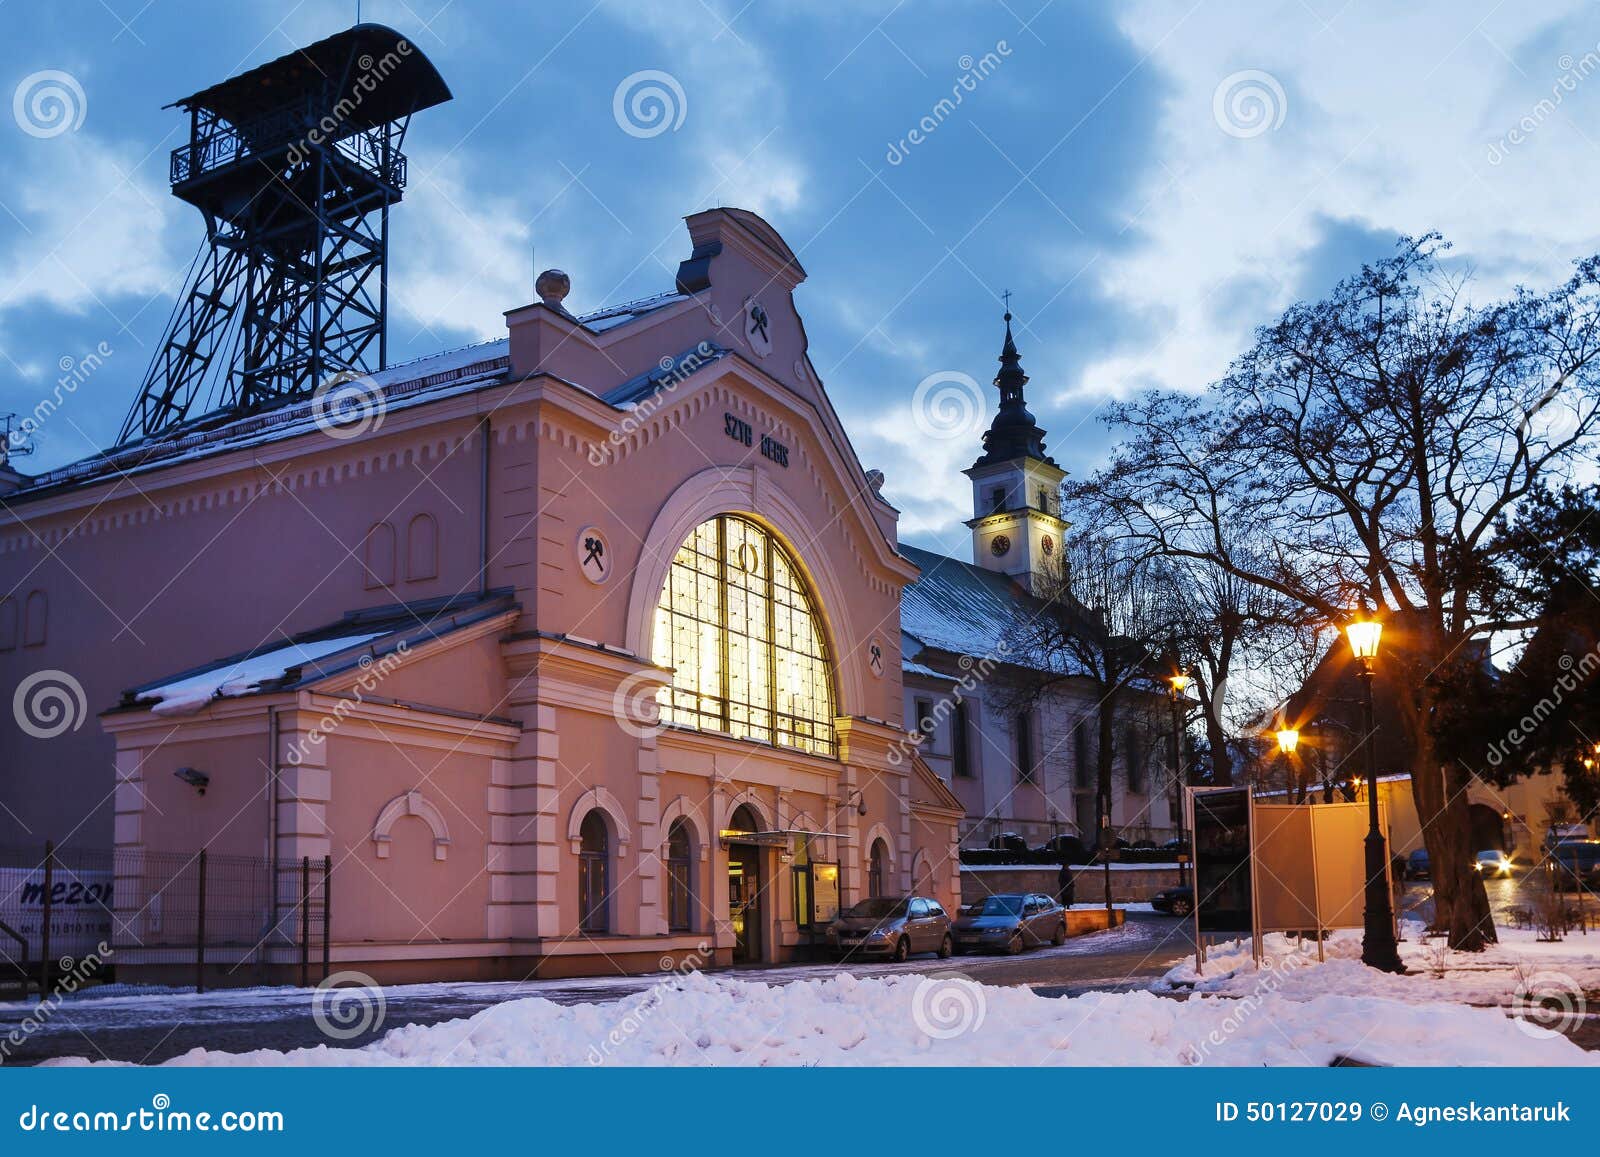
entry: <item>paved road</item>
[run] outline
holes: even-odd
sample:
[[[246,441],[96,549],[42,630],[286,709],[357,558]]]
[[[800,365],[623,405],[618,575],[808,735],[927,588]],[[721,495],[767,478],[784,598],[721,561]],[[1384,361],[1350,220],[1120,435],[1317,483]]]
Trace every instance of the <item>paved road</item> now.
[[[389,1029],[410,1023],[429,1024],[464,1017],[504,1001],[536,996],[562,1004],[619,1000],[659,982],[659,975],[581,980],[410,985],[384,989],[385,1014],[378,1030],[347,1041],[330,1042],[313,1017],[311,991],[293,988],[262,988],[211,993],[172,992],[155,995],[81,995],[62,1004],[42,1025],[9,1049],[5,1063],[27,1064],[62,1056],[155,1063],[201,1047],[216,1050],[286,1049],[331,1044],[346,1048],[366,1043]],[[917,958],[904,964],[808,965],[741,969],[726,973],[750,981],[780,984],[819,979],[844,970],[859,976],[956,971],[993,985],[1027,985],[1048,996],[1143,987],[1191,951],[1190,923],[1148,913],[1132,913],[1123,929],[1077,937],[1058,948],[1047,947],[1016,957]],[[21,1030],[32,1009],[29,1005],[0,1004],[0,1047],[13,1030]]]

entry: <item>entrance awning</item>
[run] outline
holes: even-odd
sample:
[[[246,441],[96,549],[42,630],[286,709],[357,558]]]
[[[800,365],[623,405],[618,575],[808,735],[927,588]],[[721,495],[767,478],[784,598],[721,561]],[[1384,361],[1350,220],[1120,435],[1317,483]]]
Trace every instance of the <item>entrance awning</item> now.
[[[837,833],[810,831],[799,829],[789,829],[753,832],[730,829],[724,829],[719,832],[719,838],[724,847],[736,843],[763,847],[788,848],[792,837],[798,836],[820,838],[836,838]]]

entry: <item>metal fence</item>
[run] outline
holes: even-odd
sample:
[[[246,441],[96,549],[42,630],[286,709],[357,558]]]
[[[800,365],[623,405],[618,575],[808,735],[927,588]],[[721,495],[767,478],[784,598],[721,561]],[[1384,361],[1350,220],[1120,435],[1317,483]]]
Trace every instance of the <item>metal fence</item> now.
[[[58,849],[48,842],[36,847],[0,847],[0,984],[38,982],[42,993],[71,978],[78,983],[111,979],[118,963],[162,966],[165,973],[191,968],[196,989],[204,992],[209,976],[237,983],[275,965],[279,974],[297,969],[301,984],[310,984],[314,965],[325,978],[329,969],[331,858],[287,860],[210,853]]]

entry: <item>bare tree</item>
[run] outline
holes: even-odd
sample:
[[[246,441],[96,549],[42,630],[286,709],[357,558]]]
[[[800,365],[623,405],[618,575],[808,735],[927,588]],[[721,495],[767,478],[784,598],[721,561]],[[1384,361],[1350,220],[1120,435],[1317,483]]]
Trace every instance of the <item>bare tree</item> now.
[[[1105,896],[1108,909],[1112,906],[1109,858],[1115,837],[1111,827],[1114,770],[1119,751],[1126,762],[1134,753],[1126,742],[1131,733],[1158,734],[1159,688],[1154,684],[1152,640],[1157,639],[1169,613],[1162,606],[1164,591],[1147,560],[1127,551],[1119,541],[1086,530],[1070,535],[1049,569],[1035,581],[1034,592],[1044,603],[1042,612],[1016,624],[1006,634],[1007,653],[1023,670],[1011,690],[1017,705],[1035,705],[1063,683],[1088,688],[1092,696],[1096,779],[1097,842],[1106,865]]]
[[[1363,603],[1389,622],[1383,663],[1394,676],[1418,812],[1435,871],[1436,920],[1454,949],[1477,950],[1496,937],[1481,881],[1473,870],[1467,789],[1472,769],[1443,757],[1437,721],[1447,714],[1450,687],[1481,659],[1477,639],[1535,624],[1497,568],[1496,522],[1544,482],[1569,470],[1592,448],[1600,425],[1600,311],[1595,294],[1600,258],[1583,261],[1570,281],[1543,296],[1520,290],[1508,301],[1478,307],[1467,302],[1465,280],[1441,272],[1437,236],[1401,240],[1397,255],[1364,268],[1321,302],[1298,304],[1257,334],[1256,342],[1204,396],[1154,394],[1118,408],[1111,420],[1128,434],[1099,481],[1129,535],[1165,556],[1203,560],[1256,587],[1285,596],[1334,629]],[[1240,553],[1233,530],[1248,526],[1268,550]]]

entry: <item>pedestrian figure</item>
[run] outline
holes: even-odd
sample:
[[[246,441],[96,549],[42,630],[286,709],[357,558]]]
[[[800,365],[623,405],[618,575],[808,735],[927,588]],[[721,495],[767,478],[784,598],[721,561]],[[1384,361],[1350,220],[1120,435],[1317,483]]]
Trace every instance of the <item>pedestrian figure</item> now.
[[[1075,890],[1075,876],[1069,863],[1063,862],[1059,868],[1057,882],[1058,898],[1063,907],[1071,908],[1074,902]]]

